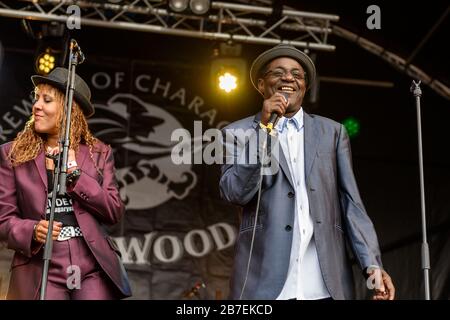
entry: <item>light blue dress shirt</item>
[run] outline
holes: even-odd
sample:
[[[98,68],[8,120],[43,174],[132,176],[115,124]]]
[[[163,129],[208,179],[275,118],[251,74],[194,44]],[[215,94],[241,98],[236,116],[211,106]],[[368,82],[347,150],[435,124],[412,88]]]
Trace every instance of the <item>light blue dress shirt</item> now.
[[[310,300],[330,297],[322,276],[315,243],[313,222],[310,215],[308,197],[306,189],[304,151],[304,136],[303,109],[301,109],[291,118],[281,117],[274,129],[278,130],[278,135],[282,150],[288,163],[294,186],[296,205],[292,244],[289,267],[286,281],[282,290],[277,299],[283,300],[288,299]]]

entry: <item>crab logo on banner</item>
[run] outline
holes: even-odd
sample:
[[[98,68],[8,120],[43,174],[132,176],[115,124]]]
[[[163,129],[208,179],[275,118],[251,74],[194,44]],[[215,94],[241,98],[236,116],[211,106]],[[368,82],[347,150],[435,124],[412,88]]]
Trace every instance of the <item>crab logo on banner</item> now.
[[[121,196],[128,209],[136,210],[153,208],[164,203],[172,198],[181,199],[185,198],[196,184],[197,176],[192,170],[192,166],[186,164],[176,165],[171,160],[171,149],[177,143],[171,142],[171,132],[183,126],[172,115],[161,108],[146,102],[131,94],[115,94],[105,105],[97,104],[95,106],[98,117],[89,120],[89,125],[96,136],[112,145],[116,162],[117,176]]]

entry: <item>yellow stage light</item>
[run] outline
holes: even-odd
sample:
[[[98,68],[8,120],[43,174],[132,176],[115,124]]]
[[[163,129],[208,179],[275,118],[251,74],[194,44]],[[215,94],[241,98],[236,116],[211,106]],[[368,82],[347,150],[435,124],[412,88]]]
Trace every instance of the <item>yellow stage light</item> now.
[[[219,88],[223,90],[228,93],[237,88],[237,85],[238,81],[237,77],[232,74],[228,72],[225,72],[225,73],[219,76]]]
[[[54,69],[55,65],[56,57],[51,53],[49,49],[46,49],[46,51],[40,54],[36,60],[36,68],[38,73],[45,75],[47,74]]]

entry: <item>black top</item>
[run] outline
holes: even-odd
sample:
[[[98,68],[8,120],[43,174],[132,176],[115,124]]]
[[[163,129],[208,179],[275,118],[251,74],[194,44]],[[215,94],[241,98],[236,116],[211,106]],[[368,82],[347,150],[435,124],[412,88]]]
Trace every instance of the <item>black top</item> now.
[[[68,194],[66,194],[62,196],[57,195],[56,201],[54,221],[62,222],[64,226],[75,226],[73,227],[79,226],[75,216],[72,204],[72,200]],[[53,186],[53,171],[48,169],[47,168],[48,188],[48,196],[46,217],[48,221],[50,213],[52,196]]]

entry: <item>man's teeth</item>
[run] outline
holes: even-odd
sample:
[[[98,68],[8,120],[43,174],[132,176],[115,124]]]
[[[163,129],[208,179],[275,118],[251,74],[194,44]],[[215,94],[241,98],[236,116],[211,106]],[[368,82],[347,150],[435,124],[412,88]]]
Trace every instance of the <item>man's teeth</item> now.
[[[295,90],[293,88],[287,87],[283,87],[282,86],[281,91],[286,92],[292,92]]]

